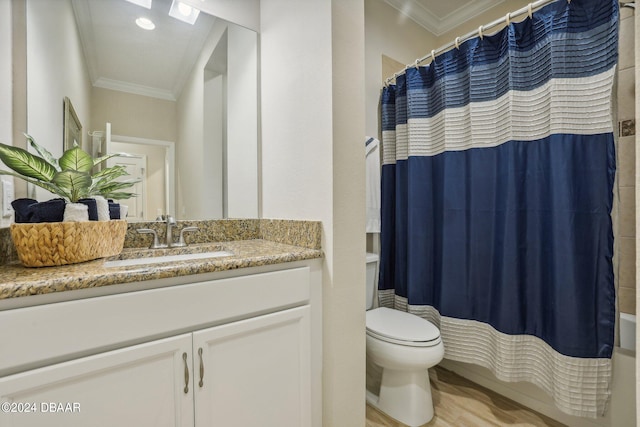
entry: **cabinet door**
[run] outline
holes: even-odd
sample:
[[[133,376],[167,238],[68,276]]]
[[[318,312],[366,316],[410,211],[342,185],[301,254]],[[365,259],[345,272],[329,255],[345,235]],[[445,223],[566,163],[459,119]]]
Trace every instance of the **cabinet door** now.
[[[192,346],[191,333],[104,353],[0,378],[0,401],[3,406],[0,412],[0,427],[41,427],[48,426],[83,427],[103,427],[124,426],[149,427],[170,426],[193,427]],[[185,367],[188,371],[189,385],[185,394]]]
[[[228,324],[194,333],[195,415],[197,427],[302,427],[311,425],[310,396],[310,306],[304,306]]]

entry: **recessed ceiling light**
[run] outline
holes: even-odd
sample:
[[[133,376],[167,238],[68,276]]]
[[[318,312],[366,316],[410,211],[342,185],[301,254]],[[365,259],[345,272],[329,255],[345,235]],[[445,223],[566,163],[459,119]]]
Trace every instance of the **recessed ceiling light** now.
[[[129,2],[148,9],[151,9],[152,1],[153,0],[125,0]]]
[[[151,30],[155,29],[155,25],[150,19],[142,17],[136,19],[136,24],[141,28],[147,30]]]
[[[176,0],[173,0],[169,13],[169,15],[177,19],[192,25],[195,23],[200,12],[201,11],[191,6]]]

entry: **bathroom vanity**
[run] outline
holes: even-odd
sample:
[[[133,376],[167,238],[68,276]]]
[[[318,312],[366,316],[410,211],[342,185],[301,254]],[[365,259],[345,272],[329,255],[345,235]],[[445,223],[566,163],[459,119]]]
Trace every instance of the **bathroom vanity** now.
[[[234,255],[216,258],[106,268],[104,260],[48,269],[44,274],[12,264],[0,272],[0,326],[0,426],[118,426],[321,426],[321,325],[321,250],[258,239],[221,242],[223,247]],[[35,293],[28,296],[8,295],[6,278],[13,277],[16,294]],[[28,275],[47,274],[47,279],[26,281]],[[66,275],[68,290],[59,287]]]

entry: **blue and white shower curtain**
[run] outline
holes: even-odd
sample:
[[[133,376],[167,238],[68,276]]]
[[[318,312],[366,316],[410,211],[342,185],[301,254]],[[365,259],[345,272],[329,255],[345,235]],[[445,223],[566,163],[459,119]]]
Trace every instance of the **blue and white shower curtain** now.
[[[520,23],[513,23],[495,35],[474,38],[443,54],[426,67],[410,68],[382,93],[383,156],[381,258],[379,288],[380,304],[421,315],[440,327],[446,351],[445,358],[482,365],[492,370],[500,380],[533,382],[550,394],[560,409],[574,415],[595,417],[603,413],[608,402],[615,319],[615,293],[612,263],[613,235],[610,215],[615,168],[614,137],[612,131],[611,94],[617,60],[618,0],[562,0],[549,4]]]

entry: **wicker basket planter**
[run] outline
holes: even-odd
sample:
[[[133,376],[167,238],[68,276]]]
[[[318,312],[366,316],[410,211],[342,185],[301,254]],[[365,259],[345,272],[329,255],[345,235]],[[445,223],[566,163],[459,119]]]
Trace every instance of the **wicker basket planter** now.
[[[78,263],[119,254],[122,250],[128,223],[124,220],[112,220],[110,221],[53,222],[43,223],[15,223],[11,225],[11,235],[21,263],[27,267],[57,266]]]

